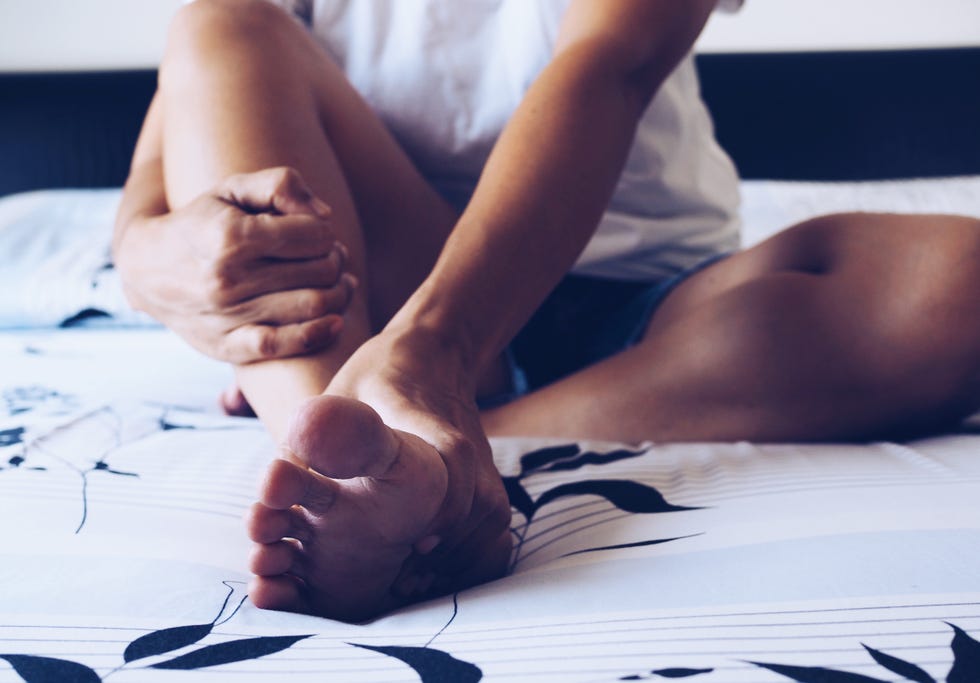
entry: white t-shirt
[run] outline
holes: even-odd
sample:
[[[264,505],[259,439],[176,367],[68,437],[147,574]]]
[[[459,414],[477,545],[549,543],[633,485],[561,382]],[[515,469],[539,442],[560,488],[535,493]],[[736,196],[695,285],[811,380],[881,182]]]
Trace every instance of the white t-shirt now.
[[[570,0],[276,0],[303,20],[431,182],[453,202],[463,206],[472,192],[491,149],[531,83],[550,59],[561,18]],[[621,279],[658,279],[691,266],[713,254],[738,247],[738,188],[735,167],[714,140],[712,122],[701,100],[692,57],[688,55],[664,83],[643,116],[618,187],[596,232],[572,272]]]

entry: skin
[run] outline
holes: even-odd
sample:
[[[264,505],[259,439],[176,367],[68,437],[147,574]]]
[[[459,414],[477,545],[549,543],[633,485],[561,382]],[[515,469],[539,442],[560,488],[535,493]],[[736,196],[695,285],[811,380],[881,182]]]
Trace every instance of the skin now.
[[[270,468],[246,524],[254,545],[250,598],[259,606],[361,621],[413,600],[489,580],[504,573],[510,549],[509,508],[486,434],[637,440],[781,439],[860,439],[942,428],[980,405],[980,222],[949,216],[836,215],[811,221],[700,272],[667,297],[639,345],[509,404],[480,414],[475,397],[506,388],[499,354],[587,244],[612,193],[641,112],[700,31],[714,3],[631,0],[572,2],[563,21],[553,59],[532,85],[496,145],[470,203],[459,216],[435,193],[341,73],[293,20],[271,5],[255,1],[199,0],[181,10],[173,25],[157,92],[137,148],[117,227],[115,254],[128,296],[207,354],[234,363],[243,394],[284,450]]]

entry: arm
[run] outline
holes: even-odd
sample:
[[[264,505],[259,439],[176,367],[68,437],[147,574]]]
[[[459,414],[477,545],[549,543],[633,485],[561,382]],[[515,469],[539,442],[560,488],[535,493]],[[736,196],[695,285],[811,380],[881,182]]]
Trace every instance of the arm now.
[[[690,48],[714,4],[713,0],[576,0],[565,15],[555,56],[527,93],[493,151],[472,200],[456,226],[431,273],[382,332],[359,349],[332,381],[326,392],[352,396],[374,407],[388,425],[419,436],[440,451],[449,473],[449,491],[430,534],[444,541],[428,560],[437,575],[457,577],[456,583],[465,585],[492,578],[510,544],[500,540],[509,520],[509,508],[475,404],[476,381],[569,268],[594,232],[619,177],[640,116],[662,82]]]
[[[495,357],[569,268],[592,235],[615,187],[640,116],[662,82],[689,50],[715,3],[711,1],[617,0],[598,2],[579,0],[571,5],[562,23],[554,58],[534,83],[495,147],[469,206],[456,227],[430,277],[395,318],[395,328],[434,334],[441,346],[457,356],[462,367],[482,367]]]

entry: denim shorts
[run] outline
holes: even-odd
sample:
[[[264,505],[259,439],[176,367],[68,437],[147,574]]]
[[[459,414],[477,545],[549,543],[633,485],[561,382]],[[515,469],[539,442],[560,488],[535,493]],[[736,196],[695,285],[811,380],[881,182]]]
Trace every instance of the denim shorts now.
[[[504,394],[487,397],[480,400],[481,408],[499,405],[524,395],[605,359],[638,343],[660,303],[679,285],[694,274],[725,258],[728,254],[713,256],[678,274],[652,282],[622,281],[574,275],[567,275],[536,311],[504,352],[511,373],[512,391]]]

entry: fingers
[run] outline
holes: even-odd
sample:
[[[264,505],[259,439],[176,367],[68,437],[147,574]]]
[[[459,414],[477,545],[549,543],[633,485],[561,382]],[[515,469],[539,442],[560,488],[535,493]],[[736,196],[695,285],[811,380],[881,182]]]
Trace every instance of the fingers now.
[[[221,315],[236,324],[289,325],[331,316],[342,316],[346,311],[352,298],[354,287],[349,277],[343,276],[339,285],[323,289],[294,289],[287,291],[276,291],[251,298],[224,311]]]
[[[329,304],[342,307],[324,310],[323,314],[330,312],[339,313],[343,312],[358,281],[352,274],[345,277],[343,256],[336,250],[328,257],[307,261],[265,262],[237,268],[235,272],[226,272],[219,276],[209,296],[216,308],[229,308],[227,314],[235,316],[234,305],[249,305],[248,301],[272,293],[285,293],[300,290],[323,290],[325,295],[329,289],[337,289],[332,295],[337,298]],[[270,315],[268,319],[274,319],[275,315]]]
[[[299,214],[281,215],[262,213],[253,215],[245,214],[233,217],[233,225],[227,227],[227,234],[223,236],[225,250],[237,253],[243,258],[311,259],[330,255],[336,243],[328,221],[321,217]],[[342,247],[342,256],[346,257],[346,249]]]
[[[325,317],[301,323],[277,326],[258,324],[246,324],[222,335],[209,354],[220,360],[238,365],[242,365],[258,361],[302,355],[324,349],[334,342],[343,328],[343,319],[335,315],[329,315]]]
[[[324,218],[331,214],[328,205],[315,195],[297,170],[286,167],[278,167],[229,177],[217,189],[218,196],[253,213],[268,212],[276,212],[281,214],[308,213]]]

